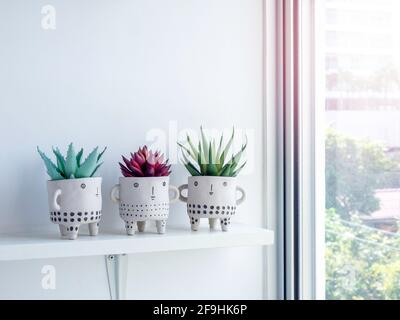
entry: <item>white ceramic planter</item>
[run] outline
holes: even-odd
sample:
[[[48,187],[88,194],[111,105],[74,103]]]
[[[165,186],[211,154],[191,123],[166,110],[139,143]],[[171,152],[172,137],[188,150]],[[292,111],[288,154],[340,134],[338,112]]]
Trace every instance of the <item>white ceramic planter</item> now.
[[[169,214],[169,204],[176,201],[180,195],[178,189],[174,186],[169,185],[169,176],[163,176],[161,177],[119,177],[119,185],[115,185],[111,191],[111,200],[119,205],[120,217],[124,220],[127,234],[132,236],[135,231],[135,225],[137,225],[139,232],[143,232],[145,229],[146,222],[151,220],[156,221],[157,232],[161,234],[165,232],[166,224]],[[169,193],[171,190],[174,194],[171,199]]]
[[[237,205],[240,205],[245,199],[245,192],[241,187],[237,186],[236,177],[206,176],[192,176],[188,178],[188,184],[181,185],[179,188],[180,196],[180,200],[187,203],[187,212],[189,216],[192,230],[197,231],[202,218],[209,218],[210,229],[215,229],[216,225],[219,219],[223,231],[229,231],[231,217],[236,213]],[[188,189],[186,198],[181,192],[186,189]],[[241,192],[241,197],[237,200],[237,191]]]
[[[72,179],[49,181],[47,183],[49,208],[50,210],[50,220],[54,223],[59,225],[61,236],[68,239],[73,240],[77,238],[80,225],[85,224],[89,225],[89,234],[93,236],[98,235],[99,223],[101,217],[102,203],[101,186],[102,178],[98,177],[90,178]]]

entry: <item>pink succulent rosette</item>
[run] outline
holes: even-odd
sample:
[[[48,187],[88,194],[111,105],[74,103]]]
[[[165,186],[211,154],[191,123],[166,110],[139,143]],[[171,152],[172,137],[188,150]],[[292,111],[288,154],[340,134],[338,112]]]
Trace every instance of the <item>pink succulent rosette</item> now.
[[[147,146],[142,147],[136,152],[131,154],[131,159],[127,159],[126,157],[122,156],[125,165],[120,162],[120,166],[122,174],[126,177],[152,177],[169,176],[171,172],[170,169],[171,165],[168,165],[168,158],[164,163],[164,155],[158,151],[154,152],[148,150]]]

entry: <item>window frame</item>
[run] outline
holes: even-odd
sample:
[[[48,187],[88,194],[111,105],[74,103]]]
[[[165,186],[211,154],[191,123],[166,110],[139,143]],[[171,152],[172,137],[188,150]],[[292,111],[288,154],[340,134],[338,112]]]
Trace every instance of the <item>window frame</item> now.
[[[263,30],[263,77],[262,81],[263,85],[263,142],[264,147],[263,180],[264,200],[263,207],[265,211],[265,218],[264,225],[269,229],[275,230],[274,246],[264,248],[264,268],[265,272],[264,293],[266,299],[284,299],[285,293],[284,285],[285,277],[284,272],[280,272],[284,269],[283,203],[283,165],[282,161],[283,157],[282,112],[282,100],[281,87],[279,83],[279,65],[278,61],[281,54],[278,49],[279,36],[278,32],[279,20],[279,15],[278,13],[280,0],[262,0]]]
[[[318,19],[323,19],[324,0],[263,0],[263,93],[264,153],[264,208],[266,212],[264,225],[268,228],[275,230],[275,246],[265,249],[264,257],[266,274],[264,284],[265,299],[325,299],[325,262],[324,257],[325,243],[317,239],[325,239],[324,220],[325,204],[324,161],[324,108],[315,106],[324,106],[324,92],[325,88],[323,51],[324,33],[316,27],[320,23]]]
[[[300,88],[299,105],[301,117],[300,122],[300,153],[302,157],[300,172],[301,178],[300,196],[302,200],[301,222],[299,236],[301,265],[300,272],[300,299],[325,299],[325,175],[325,130],[324,125],[325,99],[325,86],[324,31],[319,27],[324,16],[325,0],[300,0],[299,13],[299,48],[299,80]]]
[[[276,38],[277,65],[276,72],[277,86],[276,90],[277,100],[278,143],[281,147],[276,157],[283,164],[280,173],[283,178],[278,183],[281,205],[281,213],[283,217],[279,231],[282,235],[281,244],[283,283],[283,299],[325,299],[325,289],[324,242],[319,239],[325,239],[324,232],[324,153],[324,108],[316,108],[324,105],[324,60],[322,54],[323,34],[316,26],[323,17],[323,0],[279,0],[275,2],[277,15]]]

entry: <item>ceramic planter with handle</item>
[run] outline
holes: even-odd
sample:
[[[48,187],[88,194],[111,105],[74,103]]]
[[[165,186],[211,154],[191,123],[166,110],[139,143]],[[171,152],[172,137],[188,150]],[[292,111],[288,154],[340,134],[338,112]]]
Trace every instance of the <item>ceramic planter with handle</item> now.
[[[115,185],[111,191],[111,200],[119,205],[119,209],[120,217],[124,220],[127,234],[133,236],[136,223],[139,231],[143,233],[147,221],[156,221],[157,232],[160,234],[165,233],[166,224],[169,214],[169,204],[176,201],[179,196],[179,192],[177,188],[169,184],[169,176],[163,176],[161,177],[120,177],[118,185]],[[170,190],[173,195],[171,199],[170,195]]]
[[[89,231],[90,235],[94,236],[98,234],[99,224],[101,217],[102,203],[101,188],[102,178],[98,177],[73,179],[59,180],[52,180],[47,182],[48,197],[50,213],[50,220],[54,223],[59,225],[61,236],[68,239],[73,240],[77,238],[80,225],[85,224],[89,224]]]
[[[232,216],[236,213],[236,209],[245,199],[245,192],[241,187],[237,186],[236,177],[206,176],[192,176],[188,178],[188,184],[181,185],[179,188],[180,196],[180,200],[187,203],[187,212],[189,216],[192,230],[197,231],[202,218],[209,218],[210,229],[215,229],[217,223],[219,220],[223,231],[228,231],[230,226]],[[184,189],[187,189],[187,197],[182,194]],[[242,194],[237,200],[237,190]]]

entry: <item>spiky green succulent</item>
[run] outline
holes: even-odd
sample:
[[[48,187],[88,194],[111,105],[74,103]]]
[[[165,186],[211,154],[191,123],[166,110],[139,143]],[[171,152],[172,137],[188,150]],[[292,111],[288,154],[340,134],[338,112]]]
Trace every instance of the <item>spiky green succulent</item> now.
[[[46,156],[46,154],[37,147],[37,151],[43,160],[46,167],[48,175],[50,176],[51,180],[56,180],[82,178],[93,177],[103,162],[99,162],[106,150],[106,146],[103,151],[99,153],[97,146],[82,163],[83,148],[77,153],[76,153],[72,142],[68,147],[66,158],[63,156],[58,148],[52,148],[56,159],[56,164]]]
[[[247,144],[247,137],[245,143],[242,145],[240,150],[236,154],[231,151],[235,133],[234,127],[232,130],[232,134],[226,144],[224,144],[224,137],[222,133],[217,148],[215,139],[208,139],[205,134],[202,127],[199,128],[201,133],[197,148],[188,135],[185,143],[177,143],[182,150],[183,164],[192,176],[217,176],[236,177],[245,165],[246,162],[240,164],[241,159]]]

